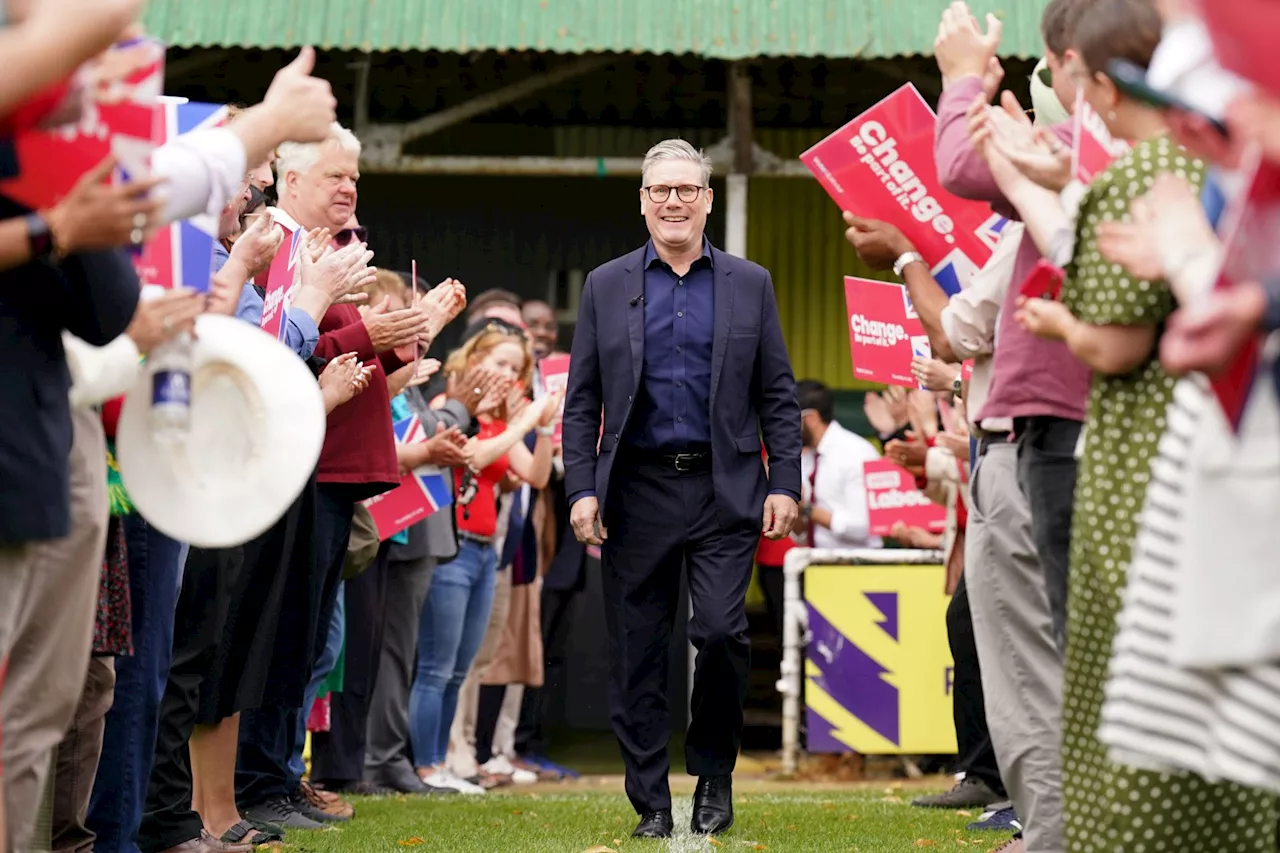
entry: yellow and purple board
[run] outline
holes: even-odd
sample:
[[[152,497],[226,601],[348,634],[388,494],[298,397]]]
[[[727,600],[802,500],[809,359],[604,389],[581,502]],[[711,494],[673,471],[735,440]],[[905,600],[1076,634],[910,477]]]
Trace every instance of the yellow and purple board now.
[[[952,660],[947,638],[946,611],[951,598],[945,594],[945,569],[940,565],[814,566],[805,569],[805,591],[811,637],[805,657],[807,727],[807,750],[812,753],[853,751],[864,754],[955,754],[956,738],[952,713]]]

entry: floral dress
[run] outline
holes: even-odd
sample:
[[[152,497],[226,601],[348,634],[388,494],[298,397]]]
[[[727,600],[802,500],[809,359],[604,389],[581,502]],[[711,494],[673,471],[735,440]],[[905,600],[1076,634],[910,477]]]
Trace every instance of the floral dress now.
[[[1078,474],[1071,544],[1068,623],[1063,719],[1063,789],[1068,853],[1172,853],[1221,850],[1236,853],[1275,853],[1275,800],[1268,794],[1230,784],[1215,784],[1190,775],[1164,775],[1113,764],[1096,736],[1121,598],[1150,472],[1175,385],[1153,352],[1141,366],[1125,376],[1094,375],[1088,408],[1084,449]],[[1176,305],[1166,282],[1140,281],[1101,257],[1095,236],[1101,222],[1127,218],[1130,201],[1145,194],[1159,174],[1171,171],[1198,186],[1203,175],[1200,165],[1164,136],[1141,142],[1094,180],[1080,206],[1075,257],[1068,266],[1063,301],[1079,320],[1094,325],[1162,325]]]

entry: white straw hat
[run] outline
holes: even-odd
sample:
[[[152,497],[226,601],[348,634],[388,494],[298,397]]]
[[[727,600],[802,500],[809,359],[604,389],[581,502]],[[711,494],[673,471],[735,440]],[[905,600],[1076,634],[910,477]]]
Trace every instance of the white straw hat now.
[[[190,432],[185,444],[167,445],[154,441],[150,417],[152,378],[148,369],[127,395],[117,427],[116,455],[124,485],[142,518],[173,539],[203,548],[230,547],[254,539],[278,520],[300,494],[316,467],[325,435],[325,406],[314,374],[293,351],[256,327],[230,317],[203,315],[197,319],[193,355]]]

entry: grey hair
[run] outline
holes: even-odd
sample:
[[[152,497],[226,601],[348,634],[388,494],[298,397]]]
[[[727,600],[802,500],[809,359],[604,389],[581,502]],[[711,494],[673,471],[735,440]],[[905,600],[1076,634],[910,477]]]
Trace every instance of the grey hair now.
[[[712,173],[712,161],[704,152],[682,139],[667,139],[656,144],[648,150],[642,164],[642,185],[645,176],[653,166],[665,161],[687,161],[698,165],[702,172],[702,186],[709,186]]]
[[[275,163],[277,179],[283,181],[284,175],[289,172],[302,173],[310,169],[318,160],[321,146],[331,143],[335,144],[342,150],[360,156],[362,149],[361,143],[352,131],[335,121],[331,126],[329,134],[325,140],[317,143],[305,143],[285,142],[278,147]]]

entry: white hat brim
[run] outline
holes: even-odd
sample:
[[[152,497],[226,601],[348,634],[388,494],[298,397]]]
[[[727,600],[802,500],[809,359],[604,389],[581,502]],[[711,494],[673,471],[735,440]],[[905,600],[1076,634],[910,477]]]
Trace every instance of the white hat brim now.
[[[203,315],[197,319],[193,355],[190,433],[186,444],[168,445],[155,442],[150,421],[152,374],[147,369],[126,397],[117,426],[116,454],[122,480],[139,515],[169,537],[202,548],[222,548],[243,544],[267,530],[285,513],[313,474],[324,442],[326,417],[322,395],[313,373],[292,350],[258,328],[230,317]]]

